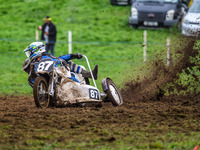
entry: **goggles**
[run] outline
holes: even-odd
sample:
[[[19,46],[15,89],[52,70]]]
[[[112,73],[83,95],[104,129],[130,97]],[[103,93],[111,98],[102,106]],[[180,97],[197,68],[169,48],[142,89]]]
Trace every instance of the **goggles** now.
[[[30,57],[31,53],[30,51],[26,51],[25,53],[27,57]]]
[[[29,48],[25,49],[24,51],[27,57],[30,57],[31,56],[31,52]]]

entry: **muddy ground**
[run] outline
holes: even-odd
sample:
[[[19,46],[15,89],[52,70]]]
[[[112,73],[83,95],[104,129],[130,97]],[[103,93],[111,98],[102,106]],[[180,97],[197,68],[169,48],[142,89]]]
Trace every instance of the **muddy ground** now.
[[[26,96],[7,96],[3,97],[0,97],[1,102],[0,105],[0,147],[7,149],[8,148],[31,149],[35,148],[48,147],[49,144],[56,143],[55,147],[62,147],[76,148],[78,144],[82,144],[80,147],[87,149],[107,145],[117,146],[121,141],[126,145],[135,146],[143,149],[152,148],[166,149],[170,147],[163,144],[158,145],[157,141],[162,143],[185,142],[189,142],[189,136],[196,136],[192,133],[200,133],[200,101],[198,97],[194,98],[186,97],[181,98],[171,97],[165,97],[158,101],[143,101],[127,102],[125,98],[125,104],[120,107],[114,107],[110,104],[103,104],[103,107],[69,108],[56,108],[40,109],[36,108],[32,97]],[[187,136],[182,136],[184,134]]]
[[[171,71],[167,70],[161,63],[155,62],[155,73],[141,81],[133,81],[126,83],[126,87],[121,92],[124,99],[124,105],[118,107],[114,107],[109,103],[103,103],[102,107],[89,106],[84,108],[76,107],[55,108],[41,109],[36,108],[34,101],[32,96],[0,96],[0,149],[59,149],[107,149],[113,148],[114,149],[170,149],[192,149],[200,140],[200,102],[199,95],[177,96],[163,96],[162,85],[176,78],[176,73],[189,66],[188,58],[191,54],[188,49],[191,49],[193,42],[185,50],[185,55],[179,63]],[[168,75],[163,77],[163,72]]]

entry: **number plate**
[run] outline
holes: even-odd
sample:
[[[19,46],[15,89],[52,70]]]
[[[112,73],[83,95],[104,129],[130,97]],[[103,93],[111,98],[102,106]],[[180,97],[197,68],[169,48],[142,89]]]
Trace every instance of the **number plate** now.
[[[144,25],[147,26],[158,26],[158,22],[150,21],[144,21]]]
[[[94,89],[89,89],[89,95],[90,99],[94,99],[99,100],[99,94],[98,90]]]
[[[46,71],[44,72],[50,72],[51,71],[53,67],[54,61],[53,61],[50,59],[45,59],[41,60],[38,64],[37,69],[37,73],[42,72]]]

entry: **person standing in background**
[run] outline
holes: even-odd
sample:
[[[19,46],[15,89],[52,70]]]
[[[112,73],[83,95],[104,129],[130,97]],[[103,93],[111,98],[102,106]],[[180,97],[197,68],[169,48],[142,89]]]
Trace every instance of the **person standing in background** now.
[[[45,42],[45,48],[47,52],[50,50],[52,55],[54,55],[54,51],[56,40],[56,36],[57,32],[55,24],[54,24],[51,22],[51,18],[48,16],[47,16],[44,18],[43,19],[45,23],[41,26],[39,26],[39,30],[42,30],[41,36],[41,40],[44,40]]]

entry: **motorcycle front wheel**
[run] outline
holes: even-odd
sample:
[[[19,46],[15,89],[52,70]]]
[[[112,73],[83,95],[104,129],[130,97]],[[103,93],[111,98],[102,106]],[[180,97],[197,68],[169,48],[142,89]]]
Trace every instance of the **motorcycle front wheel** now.
[[[48,93],[48,86],[47,81],[44,77],[40,76],[38,76],[35,80],[34,82],[33,89],[34,100],[37,107],[40,108],[46,108],[50,106],[50,97]]]

